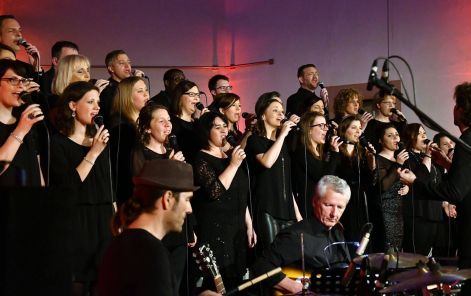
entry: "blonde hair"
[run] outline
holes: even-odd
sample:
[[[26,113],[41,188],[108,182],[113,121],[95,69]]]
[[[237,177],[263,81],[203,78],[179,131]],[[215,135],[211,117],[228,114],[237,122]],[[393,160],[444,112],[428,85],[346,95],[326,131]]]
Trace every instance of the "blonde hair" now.
[[[88,58],[82,55],[68,55],[60,60],[53,80],[51,89],[53,94],[61,95],[66,87],[71,83],[72,76],[74,71],[76,70],[78,66],[85,64],[90,69],[90,62]]]
[[[122,80],[118,85],[118,89],[117,90],[113,101],[111,110],[111,114],[116,113],[121,113],[123,117],[136,124],[133,119],[134,115],[138,115],[139,112],[134,105],[132,98],[134,85],[139,81],[143,81],[145,84],[145,80],[140,77],[135,76],[131,76]]]

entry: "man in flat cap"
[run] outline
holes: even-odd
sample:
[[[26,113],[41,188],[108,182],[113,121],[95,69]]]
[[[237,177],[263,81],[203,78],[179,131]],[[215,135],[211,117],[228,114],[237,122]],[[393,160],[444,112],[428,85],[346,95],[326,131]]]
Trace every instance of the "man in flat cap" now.
[[[148,295],[178,295],[167,251],[161,241],[166,234],[173,231],[180,232],[186,215],[192,212],[190,199],[197,187],[193,185],[193,171],[190,165],[182,162],[164,159],[158,159],[146,162],[140,174],[132,179],[135,185],[133,195],[118,211],[113,224],[115,233],[119,233],[109,248],[104,258],[100,272],[97,294],[101,296]],[[205,291],[200,295],[219,295],[210,291]]]

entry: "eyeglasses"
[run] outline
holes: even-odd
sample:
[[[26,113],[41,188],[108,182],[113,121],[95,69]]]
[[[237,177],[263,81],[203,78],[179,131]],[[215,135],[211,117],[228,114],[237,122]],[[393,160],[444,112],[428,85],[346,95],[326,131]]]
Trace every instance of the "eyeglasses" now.
[[[310,127],[314,127],[318,126],[322,129],[327,129],[329,128],[329,124],[325,123],[322,123],[318,124],[310,125]]]
[[[379,104],[386,104],[390,106],[393,106],[397,104],[394,102],[393,102],[384,101]]]
[[[184,94],[189,96],[193,98],[195,97],[199,97],[197,98],[201,97],[201,94],[199,93],[189,92],[185,92]]]
[[[231,91],[233,87],[229,85],[230,86],[222,86],[216,87],[216,89],[226,91]]]
[[[20,84],[18,83],[22,83],[24,86],[28,86],[32,80],[33,79],[21,78],[13,77],[9,77],[7,78],[1,78],[1,80],[8,81],[12,86],[16,86]]]

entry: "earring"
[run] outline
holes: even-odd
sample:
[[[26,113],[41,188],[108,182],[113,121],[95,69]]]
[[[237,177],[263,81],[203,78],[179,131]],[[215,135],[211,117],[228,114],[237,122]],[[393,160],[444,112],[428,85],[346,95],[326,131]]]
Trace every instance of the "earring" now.
[[[76,112],[74,110],[72,113],[72,117],[75,118],[76,116]]]

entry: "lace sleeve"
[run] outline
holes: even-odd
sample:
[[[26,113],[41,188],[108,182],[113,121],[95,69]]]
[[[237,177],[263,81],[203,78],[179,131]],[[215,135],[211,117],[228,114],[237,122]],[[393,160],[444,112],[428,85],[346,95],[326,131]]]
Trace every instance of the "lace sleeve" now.
[[[196,175],[197,181],[200,185],[206,194],[209,199],[217,199],[221,198],[226,191],[225,187],[223,185],[220,181],[217,174],[214,170],[209,164],[209,163],[203,160],[201,160],[196,163]]]

